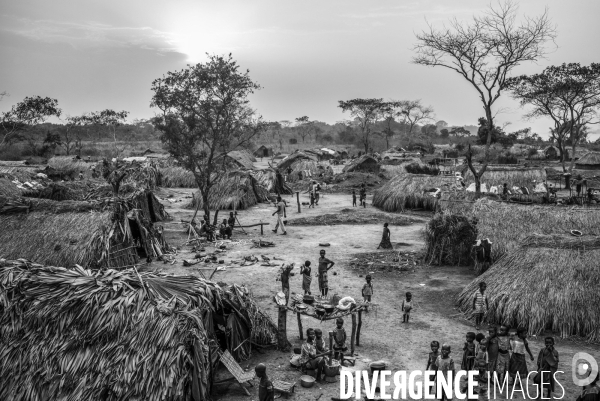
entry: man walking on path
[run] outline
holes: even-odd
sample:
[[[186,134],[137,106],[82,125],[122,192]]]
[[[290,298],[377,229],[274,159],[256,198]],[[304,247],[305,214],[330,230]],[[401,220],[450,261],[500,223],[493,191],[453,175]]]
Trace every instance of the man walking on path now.
[[[280,224],[283,232],[283,235],[287,235],[287,234],[283,220],[284,217],[286,217],[285,208],[285,204],[282,200],[281,196],[277,196],[277,209],[272,215],[278,214],[277,215],[277,222],[274,230],[271,230],[275,233],[277,233],[277,231]]]

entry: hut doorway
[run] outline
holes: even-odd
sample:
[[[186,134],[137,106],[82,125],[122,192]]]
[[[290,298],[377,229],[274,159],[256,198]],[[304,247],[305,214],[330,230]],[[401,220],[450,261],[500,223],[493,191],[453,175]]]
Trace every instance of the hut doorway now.
[[[147,258],[150,256],[148,251],[146,247],[147,242],[145,236],[142,232],[142,230],[136,219],[132,217],[128,217],[128,220],[132,237],[133,242],[136,248],[136,252],[140,258]]]

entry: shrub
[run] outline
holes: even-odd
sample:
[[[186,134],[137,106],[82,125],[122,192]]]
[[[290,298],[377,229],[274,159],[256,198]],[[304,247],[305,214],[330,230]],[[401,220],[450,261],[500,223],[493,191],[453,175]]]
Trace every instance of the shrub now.
[[[418,163],[411,163],[407,165],[406,164],[405,169],[406,171],[411,174],[418,174],[435,175],[439,175],[439,169],[431,166]]]
[[[518,164],[518,159],[516,156],[509,154],[507,155],[502,155],[498,157],[498,164]]]

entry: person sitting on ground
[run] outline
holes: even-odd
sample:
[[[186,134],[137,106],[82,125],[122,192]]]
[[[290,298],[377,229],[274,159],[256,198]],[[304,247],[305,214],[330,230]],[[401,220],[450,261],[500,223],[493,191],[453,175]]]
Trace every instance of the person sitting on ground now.
[[[344,322],[343,318],[336,318],[336,327],[333,332],[334,332],[333,338],[334,342],[333,344],[334,354],[334,358],[339,360],[341,364],[343,360],[344,351],[347,351],[346,343],[347,339],[347,335],[343,326]]]
[[[306,332],[307,337],[306,342],[302,345],[301,352],[300,364],[306,369],[315,370],[317,371],[316,376],[317,381],[320,381],[324,366],[325,366],[325,359],[318,354],[315,343],[315,332],[313,328],[308,328]]]
[[[223,220],[220,226],[219,225],[219,230],[220,234],[223,239],[231,239],[232,231],[231,227],[228,224],[227,219],[223,219]]]
[[[201,228],[200,231],[201,233],[205,233],[207,238],[207,241],[214,241],[215,239],[215,228],[214,226],[210,224],[209,217],[208,215],[204,215]]]
[[[256,376],[260,379],[258,395],[258,401],[273,401],[275,392],[273,384],[266,374],[266,366],[260,362],[255,368]]]

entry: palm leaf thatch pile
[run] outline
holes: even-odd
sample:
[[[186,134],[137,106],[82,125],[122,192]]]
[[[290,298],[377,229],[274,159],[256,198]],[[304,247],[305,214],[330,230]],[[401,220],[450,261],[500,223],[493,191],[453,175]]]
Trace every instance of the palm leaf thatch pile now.
[[[374,192],[373,201],[373,205],[388,212],[400,212],[409,209],[415,209],[436,210],[438,199],[424,191],[439,188],[444,190],[454,184],[454,178],[452,177],[421,175],[410,174],[406,172],[399,172],[397,175]]]
[[[351,161],[343,168],[343,172],[363,171],[367,172],[376,173],[380,171],[380,166],[378,160],[372,156],[365,154]]]
[[[425,260],[429,264],[458,266],[459,265],[471,265],[473,262],[472,247],[477,239],[478,233],[476,224],[464,216],[447,213],[437,213],[427,224],[425,230],[424,237],[426,245]]]
[[[0,196],[11,197],[20,196],[24,191],[20,188],[8,178],[4,177],[0,177]]]
[[[300,173],[302,173],[302,178],[305,179],[310,177],[314,177],[318,176],[319,172],[319,166],[318,162],[313,160],[307,159],[298,159],[293,163],[291,165],[292,173],[288,175],[287,182],[296,182],[300,180]],[[287,168],[285,171],[287,175]]]
[[[167,166],[159,169],[160,173],[160,186],[170,188],[197,188],[198,185],[192,172],[182,167],[178,166]]]
[[[532,334],[540,334],[549,328],[564,337],[575,335],[594,342],[600,341],[600,295],[598,289],[600,285],[600,251],[597,247],[590,249],[577,246],[568,249],[571,241],[565,236],[557,242],[557,235],[546,238],[539,234],[534,237],[526,237],[522,246],[513,249],[483,274],[466,286],[459,296],[458,301],[461,309],[468,314],[472,312],[473,296],[481,281],[487,284],[487,294],[490,308],[487,315],[488,321],[515,327],[524,327]],[[599,242],[598,237],[585,239],[585,235],[580,241]],[[554,244],[563,244],[559,249]]]
[[[257,308],[250,311],[244,308],[254,303],[241,287],[220,287],[214,283],[190,276],[167,276],[150,273],[139,273],[133,269],[118,271],[112,269],[95,272],[77,266],[73,269],[37,265],[24,261],[0,260],[0,348],[0,399],[17,401],[100,400],[188,400],[201,401],[209,399],[214,369],[217,365],[219,349],[228,348],[235,354],[234,349],[244,347],[243,341],[264,344],[261,340],[274,340],[276,326]],[[231,330],[226,344],[219,344],[216,322],[225,319]],[[236,326],[248,333],[263,333],[253,337],[240,339]],[[223,311],[232,311],[228,317]]]
[[[160,185],[161,181],[161,174],[157,164],[153,162],[146,162],[139,164],[133,164],[128,175],[127,175],[123,181],[124,184],[130,184],[137,187],[144,188],[153,189]]]
[[[292,194],[293,192],[291,188],[284,181],[282,175],[276,170],[272,168],[266,168],[268,169],[256,170],[249,173],[256,179],[259,186],[265,188],[269,193],[284,194]]]
[[[69,200],[86,200],[88,194],[96,189],[101,183],[97,181],[84,180],[86,181],[74,181],[52,182],[41,188],[28,190],[23,193],[23,196],[27,197],[47,199],[58,201]]]
[[[243,150],[236,150],[228,152],[225,156],[221,156],[225,159],[218,158],[215,162],[220,163],[224,162],[225,167],[229,170],[234,169],[252,170],[254,167],[253,161],[256,160],[252,154],[247,151]]]
[[[0,166],[0,176],[10,179],[11,181],[16,179],[21,182],[25,182],[34,179],[36,172],[36,168],[32,166]]]
[[[152,224],[169,218],[163,207],[150,190],[143,190],[132,194],[126,198],[108,198],[93,202],[81,201],[57,201],[30,198],[12,199],[0,199],[0,223],[4,228],[0,233],[0,258],[25,258],[42,264],[69,266],[79,264],[97,268],[113,267],[119,268],[137,263],[139,255],[146,257],[161,257],[171,249],[163,237],[162,228]]]
[[[488,186],[501,186],[505,183],[507,183],[509,188],[515,186],[520,188],[523,187],[532,188],[534,179],[537,182],[544,182],[547,178],[545,168],[539,168],[515,167],[507,166],[488,166],[480,181]],[[475,182],[472,173],[468,167],[463,167],[464,173],[463,175],[465,182]]]
[[[231,171],[222,175],[222,176],[211,189],[208,196],[209,208],[214,210],[229,209],[246,209],[260,202],[264,202],[268,201],[269,191],[258,182],[250,173],[242,171]],[[197,207],[202,208],[204,207],[201,195],[199,191],[193,194],[193,200],[185,207],[193,209]]]

